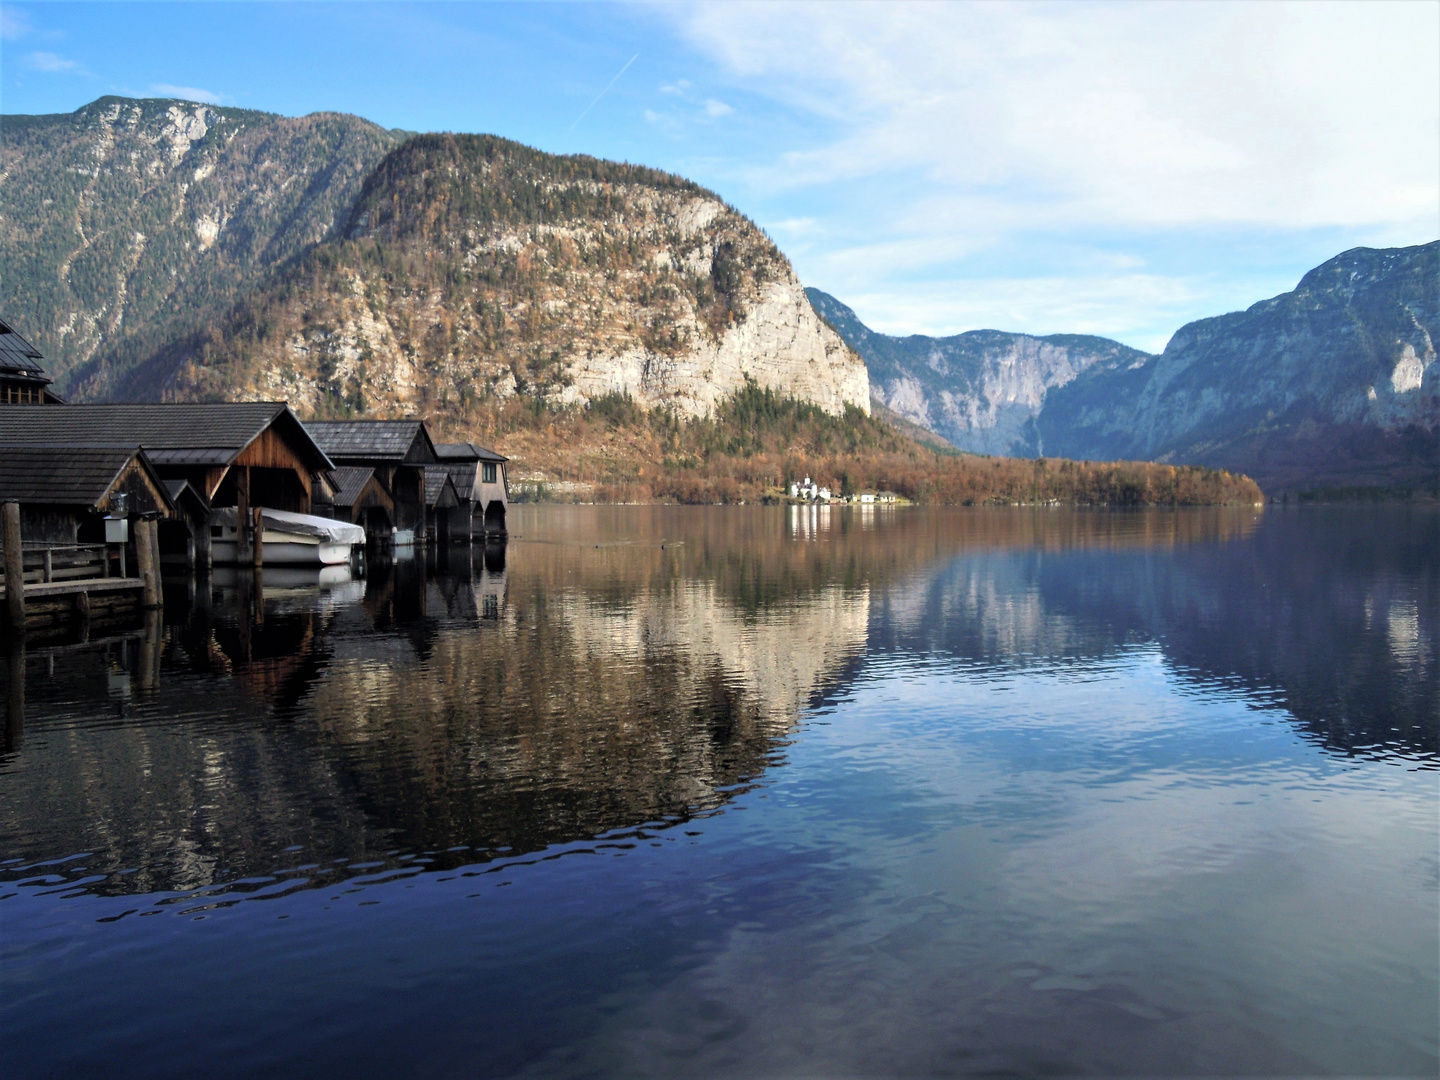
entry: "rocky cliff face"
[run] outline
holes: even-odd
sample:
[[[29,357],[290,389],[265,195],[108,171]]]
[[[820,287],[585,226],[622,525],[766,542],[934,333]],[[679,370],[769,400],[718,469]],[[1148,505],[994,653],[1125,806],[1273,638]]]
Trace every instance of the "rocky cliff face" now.
[[[1440,242],[1403,249],[1352,249],[1306,274],[1296,289],[1238,312],[1185,325],[1175,334],[1162,355],[1133,368],[1097,367],[1051,395],[1034,426],[1044,453],[1095,458],[1133,457],[1217,466],[1250,473],[1269,491],[1335,485],[1434,485],[1440,477],[1440,368],[1436,365],[1435,339],[1440,333]]]
[[[608,394],[628,395],[646,408],[665,406],[682,415],[702,415],[748,382],[785,392],[839,414],[850,406],[869,411],[868,381],[863,363],[814,313],[786,258],[751,223],[703,188],[654,170],[578,157],[555,157],[491,136],[417,136],[386,158],[366,182],[340,238],[321,245],[205,342],[187,342],[156,359],[142,379],[179,397],[288,398],[307,414],[328,415],[418,413],[459,426],[516,394],[554,406],[579,405]]]
[[[460,427],[511,398],[554,406],[577,405],[614,392],[685,415],[707,415],[718,401],[751,382],[819,404],[832,414],[870,406],[865,366],[814,313],[787,261],[750,222],[694,183],[648,169],[540,153],[506,140],[475,136],[404,136],[350,116],[320,114],[298,119],[183,102],[105,98],[68,116],[6,117],[0,129],[0,309],[42,348],[62,389],[81,399],[288,397],[302,412],[319,415],[422,414]]]
[[[60,387],[79,396],[102,397],[118,392],[133,369],[163,347],[219,318],[268,271],[332,234],[338,220],[342,225],[365,177],[402,136],[350,115],[320,114],[297,118],[178,101],[106,97],[71,114],[3,117],[0,137],[0,310],[40,346]]]
[[[939,434],[958,448],[985,454],[1032,456],[1038,453],[1032,422],[1040,412],[1050,389],[1067,384],[1094,366],[1123,370],[1145,364],[1152,357],[1108,339],[1078,335],[1033,336],[990,330],[975,331],[943,338],[914,335],[901,338],[877,333],[866,327],[849,307],[817,289],[806,289],[813,306],[867,362],[874,398],[906,419]]]

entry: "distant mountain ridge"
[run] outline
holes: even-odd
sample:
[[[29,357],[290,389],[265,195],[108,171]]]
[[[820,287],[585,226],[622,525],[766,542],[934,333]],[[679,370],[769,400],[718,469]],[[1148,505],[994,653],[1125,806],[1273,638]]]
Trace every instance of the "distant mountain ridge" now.
[[[1095,367],[1126,370],[1149,363],[1153,356],[1109,339],[1084,335],[1037,336],[992,330],[978,330],[941,338],[919,335],[896,337],[869,330],[849,307],[819,289],[806,288],[812,305],[866,361],[874,398],[904,418],[938,434],[959,449],[992,455],[1035,456],[1038,451],[1033,423],[1049,392]]]
[[[1252,475],[1268,492],[1357,487],[1440,490],[1440,372],[1434,343],[1440,335],[1440,245],[1439,241],[1402,249],[1351,249],[1307,273],[1295,289],[1236,312],[1183,325],[1157,357],[1103,338],[1059,335],[1042,338],[985,330],[941,338],[879,335],[865,327],[848,307],[816,289],[807,290],[815,307],[867,361],[876,398],[914,422],[940,434],[960,448],[984,453],[1206,465]]]
[[[1132,457],[1226,468],[1253,475],[1269,491],[1351,486],[1436,487],[1440,482],[1440,366],[1436,365],[1435,339],[1440,335],[1440,243],[1403,248],[1348,250],[1304,275],[1296,289],[1237,312],[1189,323],[1176,332],[1162,354],[1131,370],[1097,367],[1052,394],[1035,422],[1037,443],[1045,453],[1100,458]]]

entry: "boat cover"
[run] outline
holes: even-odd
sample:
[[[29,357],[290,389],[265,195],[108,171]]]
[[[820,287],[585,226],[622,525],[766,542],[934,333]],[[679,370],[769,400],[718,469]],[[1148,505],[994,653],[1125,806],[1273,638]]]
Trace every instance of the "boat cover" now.
[[[263,524],[266,530],[275,532],[315,538],[324,543],[347,543],[353,545],[364,545],[365,533],[362,526],[325,517],[261,508]],[[213,521],[235,527],[238,521],[236,507],[216,508],[212,515]]]

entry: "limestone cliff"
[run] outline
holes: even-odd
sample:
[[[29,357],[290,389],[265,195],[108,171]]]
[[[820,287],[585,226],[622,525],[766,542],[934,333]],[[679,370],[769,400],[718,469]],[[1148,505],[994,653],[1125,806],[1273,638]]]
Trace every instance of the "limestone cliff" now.
[[[1032,456],[1037,453],[1031,421],[1039,414],[1049,392],[1097,364],[1126,368],[1146,362],[1150,356],[1109,339],[1080,335],[1035,336],[991,330],[979,330],[942,338],[919,335],[896,337],[869,330],[847,305],[814,288],[806,290],[814,307],[867,362],[874,398],[906,419],[940,435],[960,449],[986,454]]]
[[[174,100],[105,97],[70,114],[4,117],[0,124],[0,311],[41,347],[60,388],[83,398],[115,394],[134,368],[163,347],[219,318],[268,271],[328,236],[345,217],[365,177],[402,136],[352,116],[323,113],[297,118]]]
[[[580,405],[607,394],[628,395],[646,408],[664,406],[682,415],[702,415],[749,382],[794,396],[840,415],[849,405],[868,412],[869,390],[864,364],[814,313],[787,260],[751,222],[690,181],[641,167],[547,154],[491,136],[440,135],[415,137],[388,156],[367,180],[340,239],[319,245],[205,340],[181,342],[151,364],[143,379],[177,397],[286,398],[309,415],[422,415],[458,427],[515,395],[552,406]]]

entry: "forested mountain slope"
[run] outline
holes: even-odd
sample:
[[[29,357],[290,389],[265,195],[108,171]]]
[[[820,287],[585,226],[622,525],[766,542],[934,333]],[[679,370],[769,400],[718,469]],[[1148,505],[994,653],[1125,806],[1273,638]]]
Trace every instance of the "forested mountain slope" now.
[[[103,398],[121,391],[134,369],[169,344],[219,319],[269,271],[328,236],[347,216],[365,177],[404,136],[353,116],[323,113],[297,118],[172,100],[105,97],[70,114],[0,117],[0,311],[41,347],[59,387],[80,397]]]

